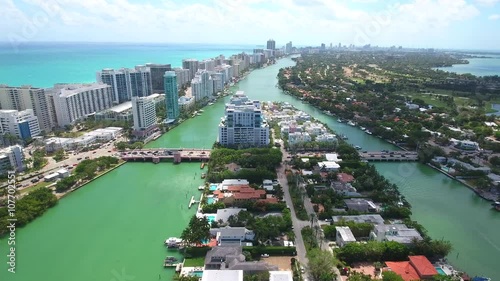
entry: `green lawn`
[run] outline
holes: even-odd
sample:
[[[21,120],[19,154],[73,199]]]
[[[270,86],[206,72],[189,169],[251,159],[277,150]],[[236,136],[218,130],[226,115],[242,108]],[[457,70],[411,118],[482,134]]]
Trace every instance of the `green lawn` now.
[[[21,194],[29,193],[30,192],[40,188],[48,186],[48,185],[52,183],[48,182],[40,182],[35,185],[31,186],[20,191]]]
[[[204,266],[205,258],[206,257],[200,257],[196,258],[186,258],[184,262],[184,267],[197,267]]]

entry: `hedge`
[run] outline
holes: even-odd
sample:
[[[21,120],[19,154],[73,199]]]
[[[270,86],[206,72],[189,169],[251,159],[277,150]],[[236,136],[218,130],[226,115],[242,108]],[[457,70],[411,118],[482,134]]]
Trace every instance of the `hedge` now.
[[[211,248],[207,246],[202,246],[204,247],[189,247],[185,249],[185,253],[186,257],[190,257],[193,258],[198,257],[202,257],[206,256],[207,252],[210,251]]]
[[[252,256],[253,257],[259,257],[263,254],[267,254],[270,256],[295,256],[296,254],[296,248],[294,247],[276,246],[269,246],[265,247],[261,246],[247,246],[243,247],[243,251],[245,251],[249,252]]]

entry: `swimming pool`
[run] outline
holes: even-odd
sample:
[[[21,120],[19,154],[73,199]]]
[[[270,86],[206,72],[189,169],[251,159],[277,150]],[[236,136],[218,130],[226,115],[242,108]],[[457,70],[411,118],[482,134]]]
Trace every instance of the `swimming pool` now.
[[[201,278],[202,278],[203,272],[204,271],[194,271],[190,273],[191,276],[195,276]]]
[[[215,203],[215,199],[212,197],[207,197],[207,204],[211,204]]]
[[[214,191],[217,190],[217,185],[215,184],[210,184],[209,189],[210,191]]]
[[[214,221],[216,220],[216,215],[207,215],[207,217],[206,215],[207,219],[210,224]]]
[[[441,267],[435,267],[436,271],[441,275],[447,275],[443,270]]]

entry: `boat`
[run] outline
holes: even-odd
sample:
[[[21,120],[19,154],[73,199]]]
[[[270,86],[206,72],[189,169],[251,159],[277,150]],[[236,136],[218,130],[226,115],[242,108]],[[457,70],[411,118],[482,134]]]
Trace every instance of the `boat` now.
[[[349,138],[347,136],[343,134],[342,136],[341,134],[341,139],[346,140]]]
[[[209,102],[208,105],[210,106],[214,104],[213,102]]]
[[[360,150],[363,148],[361,147],[356,145],[355,148],[355,149]]]
[[[473,281],[491,281],[491,278],[485,277],[481,277],[477,276],[471,279]]]
[[[199,186],[198,189],[199,190],[204,190],[205,188],[205,186],[201,185],[203,186]]]
[[[367,130],[364,132],[370,135],[372,135],[372,132],[368,130]]]
[[[364,131],[367,129],[364,127],[360,127],[361,130]]]
[[[355,123],[353,121],[349,121],[347,124],[351,126],[355,126]]]
[[[179,245],[182,241],[182,239],[175,237],[171,237],[166,240],[165,241],[165,245],[169,248],[175,248],[179,247]]]
[[[206,177],[206,173],[202,173],[201,175],[201,179],[204,179]]]
[[[205,165],[205,162],[202,162],[200,166],[200,169],[204,169]]]
[[[496,209],[498,211],[500,211],[500,201],[497,201],[491,204],[495,210]]]
[[[340,118],[336,120],[338,121],[336,122],[342,123],[343,122]]]
[[[165,259],[165,263],[173,263],[178,261],[178,259],[176,257],[172,256],[167,256]]]

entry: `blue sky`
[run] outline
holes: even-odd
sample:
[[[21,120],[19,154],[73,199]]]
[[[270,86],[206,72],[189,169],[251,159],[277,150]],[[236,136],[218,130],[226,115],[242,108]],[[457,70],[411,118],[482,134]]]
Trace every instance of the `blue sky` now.
[[[19,43],[36,41],[143,42],[238,44],[260,45],[270,38],[274,38],[280,47],[290,40],[296,45],[343,44],[368,44],[384,46],[401,45],[408,47],[422,47],[476,49],[500,49],[500,0],[288,0],[208,0],[202,1],[184,0],[0,0],[0,41]]]

